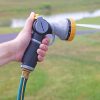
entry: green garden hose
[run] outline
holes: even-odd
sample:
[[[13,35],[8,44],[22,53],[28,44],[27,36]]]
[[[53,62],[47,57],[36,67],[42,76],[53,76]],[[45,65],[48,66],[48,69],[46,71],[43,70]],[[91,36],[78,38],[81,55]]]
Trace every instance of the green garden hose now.
[[[24,100],[24,95],[25,91],[28,78],[30,71],[26,70],[23,70],[22,72],[22,76],[21,77],[18,91],[17,100]]]

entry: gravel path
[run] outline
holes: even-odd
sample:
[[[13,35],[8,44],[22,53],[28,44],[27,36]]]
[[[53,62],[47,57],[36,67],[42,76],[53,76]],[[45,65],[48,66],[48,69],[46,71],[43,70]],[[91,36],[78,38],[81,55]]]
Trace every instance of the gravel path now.
[[[18,34],[17,33],[13,34],[9,33],[11,34],[0,34],[0,43],[8,41],[14,39]],[[77,35],[92,34],[95,33],[100,32],[100,30],[82,30],[80,31],[75,32],[77,33]]]

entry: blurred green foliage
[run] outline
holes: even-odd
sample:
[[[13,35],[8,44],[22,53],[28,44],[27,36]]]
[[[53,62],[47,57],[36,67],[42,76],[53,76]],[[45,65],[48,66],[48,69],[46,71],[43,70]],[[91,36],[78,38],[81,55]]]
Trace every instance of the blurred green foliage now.
[[[46,9],[47,7],[47,9],[51,9],[52,7],[53,11],[52,9],[52,14],[54,14],[66,12],[84,11],[94,11],[95,9],[99,9],[100,7],[100,0],[40,0],[42,1],[38,0],[0,0],[0,19],[3,18],[1,19],[6,19],[6,18],[8,19],[12,17],[12,18],[15,17],[27,17],[30,12],[33,11],[37,13],[44,14],[44,11],[41,12],[41,6]]]

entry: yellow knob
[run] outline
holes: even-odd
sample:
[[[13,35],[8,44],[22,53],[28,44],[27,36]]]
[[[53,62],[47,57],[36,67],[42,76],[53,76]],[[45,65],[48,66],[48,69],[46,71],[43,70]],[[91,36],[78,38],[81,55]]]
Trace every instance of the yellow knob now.
[[[35,14],[35,19],[37,19],[39,15],[40,14]]]

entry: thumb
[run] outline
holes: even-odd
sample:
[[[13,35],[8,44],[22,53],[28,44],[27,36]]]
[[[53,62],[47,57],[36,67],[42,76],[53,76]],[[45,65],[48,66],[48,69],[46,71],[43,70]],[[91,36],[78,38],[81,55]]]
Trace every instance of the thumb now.
[[[32,25],[35,18],[35,13],[33,12],[32,11],[30,15],[27,19],[25,25],[23,29],[26,33],[27,32],[31,33]]]

